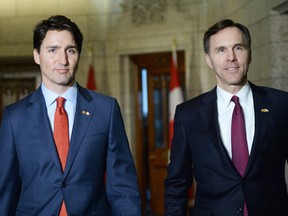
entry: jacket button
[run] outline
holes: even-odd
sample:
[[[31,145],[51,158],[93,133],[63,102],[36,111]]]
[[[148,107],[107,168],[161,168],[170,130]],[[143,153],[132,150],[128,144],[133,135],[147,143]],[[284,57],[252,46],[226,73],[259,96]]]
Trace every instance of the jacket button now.
[[[240,207],[236,212],[237,214],[241,214],[242,216],[243,209]]]
[[[63,182],[61,185],[62,188],[66,188],[67,185],[66,182]]]

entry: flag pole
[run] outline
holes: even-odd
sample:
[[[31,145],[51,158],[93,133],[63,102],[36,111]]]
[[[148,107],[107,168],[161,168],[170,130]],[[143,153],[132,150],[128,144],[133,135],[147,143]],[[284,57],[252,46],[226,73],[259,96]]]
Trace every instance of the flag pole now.
[[[174,131],[174,116],[176,108],[176,106],[184,101],[183,94],[181,87],[178,70],[177,56],[176,45],[176,40],[175,37],[172,41],[172,55],[170,67],[170,79],[169,98],[169,144],[171,148],[172,139]]]
[[[92,64],[93,54],[93,50],[92,45],[93,44],[89,43],[88,48],[88,55],[89,65]]]

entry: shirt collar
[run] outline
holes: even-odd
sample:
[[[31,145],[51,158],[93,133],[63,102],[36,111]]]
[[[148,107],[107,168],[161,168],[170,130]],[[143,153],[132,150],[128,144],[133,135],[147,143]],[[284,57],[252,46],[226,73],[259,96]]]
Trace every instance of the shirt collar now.
[[[220,110],[226,110],[228,107],[231,101],[233,94],[229,93],[230,92],[225,91],[222,89],[217,85],[217,102],[219,106]],[[239,99],[241,106],[245,104],[247,104],[248,99],[251,92],[251,88],[250,87],[249,82],[246,82],[246,83],[240,90],[237,94],[234,94],[239,97]]]
[[[74,83],[64,94],[60,95],[48,89],[42,82],[41,87],[42,92],[44,96],[46,105],[47,107],[53,104],[56,99],[56,98],[60,96],[65,98],[68,101],[74,104],[76,104],[77,96],[77,84],[75,81]]]

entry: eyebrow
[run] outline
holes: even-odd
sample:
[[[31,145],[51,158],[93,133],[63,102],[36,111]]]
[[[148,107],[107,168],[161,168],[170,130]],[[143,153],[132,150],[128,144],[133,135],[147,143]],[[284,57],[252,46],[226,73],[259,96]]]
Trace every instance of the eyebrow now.
[[[78,49],[78,46],[76,45],[69,45],[65,48],[67,49],[74,48]]]
[[[237,43],[233,45],[233,48],[237,46],[241,46],[246,48],[248,46],[244,43]]]
[[[62,47],[58,45],[57,45],[53,45],[45,47],[45,49],[50,49],[52,48],[57,49]],[[78,49],[77,45],[67,45],[69,46],[65,47],[65,49],[69,49],[74,48],[78,50]]]
[[[237,43],[233,45],[233,48],[236,48],[234,47],[240,46],[246,48],[249,46],[245,45],[245,43]],[[223,45],[216,47],[215,49],[216,51],[221,49],[225,49],[228,47],[226,46],[221,46]]]
[[[60,46],[56,45],[51,45],[46,47],[45,48],[45,49],[58,48],[60,48]]]
[[[218,46],[217,48],[216,46],[214,50],[217,51],[222,49],[226,49],[226,46]]]

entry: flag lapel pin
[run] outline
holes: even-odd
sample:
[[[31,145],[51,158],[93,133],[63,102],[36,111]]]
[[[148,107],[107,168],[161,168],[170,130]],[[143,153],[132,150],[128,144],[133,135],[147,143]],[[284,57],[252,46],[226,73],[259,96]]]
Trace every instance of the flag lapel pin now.
[[[261,112],[266,113],[270,111],[266,108],[262,108],[261,111]]]
[[[83,109],[82,114],[89,116],[90,116],[90,112],[85,110],[84,111]]]

